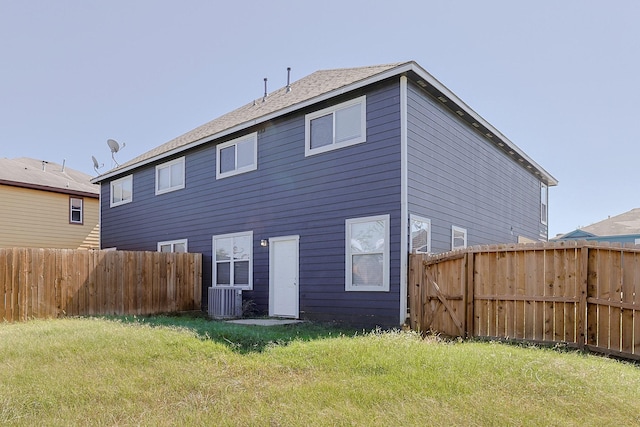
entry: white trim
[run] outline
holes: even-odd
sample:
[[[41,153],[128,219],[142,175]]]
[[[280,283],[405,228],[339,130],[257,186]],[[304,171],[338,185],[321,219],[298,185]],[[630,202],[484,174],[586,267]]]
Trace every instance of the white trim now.
[[[217,275],[216,244],[216,240],[227,238],[231,238],[249,236],[250,240],[249,249],[250,249],[249,260],[248,285],[243,286],[241,285],[233,285],[233,269],[230,270],[231,283],[219,286],[231,286],[238,289],[249,290],[253,290],[253,260],[254,256],[253,243],[253,231],[248,231],[244,232],[239,232],[212,236],[212,286],[215,287],[217,282]],[[233,260],[230,261],[233,265]]]
[[[345,224],[345,291],[366,291],[389,292],[390,275],[390,214],[374,216],[346,219]],[[352,278],[352,270],[353,266],[352,262],[351,243],[351,225],[361,223],[373,222],[376,221],[384,221],[384,241],[382,251],[383,261],[382,284],[375,286],[360,286],[353,285]]]
[[[409,72],[414,72],[429,85],[435,88],[461,107],[467,113],[496,137],[501,140],[515,152],[532,165],[532,167],[539,171],[541,176],[547,180],[550,186],[558,185],[558,181],[539,165],[520,150],[515,144],[482,118],[453,93],[430,74],[416,63],[411,61],[351,84],[319,95],[262,116],[247,121],[187,144],[140,161],[97,177],[90,180],[94,184],[156,161],[207,143],[234,133],[302,109],[317,103],[381,81],[397,75],[402,76]]]
[[[109,189],[110,207],[114,207],[133,202],[133,173],[124,177],[109,182]],[[118,202],[114,203],[113,200],[113,196],[114,186],[126,181],[131,181],[131,197],[128,199],[124,199]]]
[[[466,248],[467,246],[467,229],[458,226],[452,225],[451,230],[451,250]],[[459,247],[454,246],[454,240],[455,232],[462,232],[464,235],[464,246],[457,246]]]
[[[83,224],[84,216],[84,199],[81,197],[70,196],[69,199],[69,223],[72,224],[81,225]],[[80,220],[78,221],[73,220],[74,207],[73,206],[73,200],[79,200],[80,202],[80,206],[79,210],[80,214]],[[77,209],[74,211],[78,211]]]
[[[161,247],[167,245],[171,245],[171,252],[175,252],[175,245],[178,244],[184,244],[185,250],[185,252],[188,252],[188,240],[186,239],[176,239],[178,240],[174,240],[159,242],[157,244],[157,251],[161,253]]]
[[[407,282],[408,266],[408,235],[409,231],[408,214],[408,110],[407,77],[403,75],[400,78],[400,135],[401,157],[401,230],[405,231],[401,233],[400,240],[400,280],[399,323],[404,324],[406,320],[408,312],[407,300],[408,296],[408,286]]]
[[[185,158],[184,156],[177,159],[157,165],[155,169],[155,194],[158,195],[174,191],[185,188]],[[170,186],[162,190],[158,188],[160,183],[159,176],[160,170],[164,169],[169,168],[170,176],[170,183],[171,181],[171,167],[176,164],[182,164],[181,177],[181,184],[173,187],[169,183]]]
[[[548,225],[548,186],[544,183],[540,181],[540,220],[543,225]]]
[[[431,253],[431,239],[432,235],[431,226],[431,220],[427,218],[412,214],[410,216],[410,228],[409,232],[411,237],[412,229],[411,227],[414,221],[416,222],[420,222],[428,224],[428,232],[427,247],[427,251],[425,252],[424,251],[420,252],[416,251],[416,253],[427,253]],[[409,241],[409,251],[410,253],[414,252],[413,244],[413,240],[410,236]]]
[[[366,96],[361,96],[351,100],[322,109],[305,115],[305,157],[326,152],[361,143],[366,142]],[[342,141],[336,141],[336,122],[335,115],[337,111],[351,107],[356,105],[360,105],[360,134],[356,137]],[[310,124],[312,120],[324,116],[332,114],[333,135],[331,144],[315,148],[311,148],[311,128]]]
[[[216,146],[216,179],[220,179],[252,171],[257,169],[257,131],[223,143]],[[250,141],[253,145],[253,156],[252,163],[253,164],[238,168],[237,163],[238,158],[237,153],[237,146],[240,142]],[[225,172],[220,172],[221,160],[220,152],[224,149],[232,146],[236,146],[235,157],[234,156],[235,163],[235,167],[233,170]]]

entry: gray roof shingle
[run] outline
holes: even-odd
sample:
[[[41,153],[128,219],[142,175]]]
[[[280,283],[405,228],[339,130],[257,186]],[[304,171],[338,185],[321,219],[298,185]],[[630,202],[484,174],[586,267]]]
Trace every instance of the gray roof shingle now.
[[[476,113],[459,98],[414,61],[350,68],[322,70],[313,73],[291,84],[289,91],[286,86],[269,94],[264,102],[260,98],[219,117],[138,156],[95,178],[91,182],[96,183],[128,172],[136,168],[181,152],[288,113],[385,79],[412,72],[418,79],[416,83],[433,88],[437,92],[452,100],[450,104],[454,104],[468,115],[468,119],[485,127],[487,134],[492,134],[494,143],[499,140],[509,148],[508,152],[524,164],[529,164],[547,185],[557,185],[557,180],[530,158],[512,142]]]
[[[406,63],[396,63],[391,64],[352,68],[325,70],[317,71],[291,84],[289,92],[285,86],[269,94],[265,102],[260,98],[219,117],[165,143],[109,171],[111,173],[130,166],[162,155],[190,144],[245,124],[249,124],[257,119],[283,110],[322,95],[350,85]]]
[[[629,211],[606,219],[588,226],[579,229],[598,236],[612,236],[617,235],[640,234],[640,208],[635,208]]]
[[[18,158],[14,159],[0,158],[0,183],[24,187],[35,187],[47,190],[71,194],[80,193],[98,196],[99,192],[99,186],[90,183],[91,176],[84,173],[65,166],[63,171],[62,165],[52,162],[45,162],[43,168],[43,161],[29,158]]]

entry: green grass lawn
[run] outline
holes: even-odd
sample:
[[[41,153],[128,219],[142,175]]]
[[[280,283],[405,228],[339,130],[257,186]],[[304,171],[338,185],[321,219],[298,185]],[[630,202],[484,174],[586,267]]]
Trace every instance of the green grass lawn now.
[[[640,424],[640,368],[632,364],[578,353],[483,342],[448,342],[405,332],[350,333],[312,324],[272,327],[234,325],[189,318],[101,319],[86,318],[0,324],[0,425],[33,426],[137,425],[152,426],[192,425],[323,426],[387,426],[513,425],[628,426]]]

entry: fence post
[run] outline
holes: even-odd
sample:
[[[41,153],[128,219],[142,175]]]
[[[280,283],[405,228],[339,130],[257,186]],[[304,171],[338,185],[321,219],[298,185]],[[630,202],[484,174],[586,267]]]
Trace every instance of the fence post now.
[[[589,255],[589,249],[584,243],[580,249],[580,254],[579,267],[577,272],[578,276],[579,291],[578,316],[577,333],[578,331],[577,343],[580,350],[585,350],[587,331],[589,320],[587,316],[588,311],[587,308],[588,271]]]
[[[463,294],[465,299],[466,314],[464,328],[464,338],[470,338],[474,336],[475,325],[474,316],[474,307],[475,303],[474,298],[474,269],[475,253],[468,250],[465,254],[466,271],[464,283],[464,290]]]

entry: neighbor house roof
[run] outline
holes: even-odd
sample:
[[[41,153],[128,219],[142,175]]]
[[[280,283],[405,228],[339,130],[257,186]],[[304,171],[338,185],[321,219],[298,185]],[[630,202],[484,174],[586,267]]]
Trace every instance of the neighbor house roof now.
[[[63,193],[67,194],[91,197],[98,197],[99,193],[99,187],[90,182],[91,176],[84,173],[53,162],[49,162],[28,158],[18,158],[14,159],[0,158],[0,184]]]
[[[621,235],[640,234],[640,208],[635,208],[627,212],[606,219],[579,229],[585,232],[590,233],[596,236],[612,236]]]
[[[317,71],[291,84],[228,113],[151,150],[93,179],[94,183],[122,174],[140,166],[162,159],[211,141],[342,94],[398,75],[410,75],[424,88],[443,102],[452,101],[445,105],[454,111],[493,141],[496,145],[530,169],[549,185],[557,185],[557,180],[531,159],[512,142],[477,114],[460,99],[414,61],[381,65]]]

